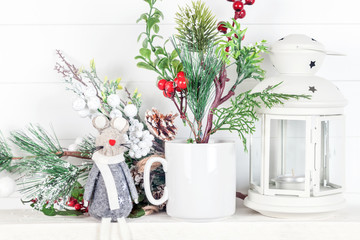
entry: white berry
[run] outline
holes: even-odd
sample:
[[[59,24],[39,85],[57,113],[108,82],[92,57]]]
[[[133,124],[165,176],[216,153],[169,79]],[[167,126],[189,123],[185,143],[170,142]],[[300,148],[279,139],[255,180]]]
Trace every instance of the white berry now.
[[[87,103],[89,109],[92,110],[98,110],[96,109],[100,108],[101,104],[100,99],[96,97],[93,97],[89,98],[89,99]]]
[[[80,98],[78,98],[74,101],[72,106],[75,111],[79,111],[82,110],[86,107],[86,103],[84,99]]]
[[[89,116],[90,114],[90,110],[87,108],[84,109],[79,111],[78,110],[78,115],[79,113],[80,117],[84,118]]]
[[[125,106],[124,111],[125,115],[129,117],[130,118],[135,117],[137,114],[137,107],[133,104],[127,104],[129,105]]]
[[[107,102],[111,107],[116,108],[118,105],[119,107],[120,101],[120,100],[119,96],[115,94],[112,94],[108,96],[107,101]]]
[[[110,113],[110,118],[111,118],[114,119],[112,118],[122,117],[122,115],[121,111],[117,109],[113,109]]]

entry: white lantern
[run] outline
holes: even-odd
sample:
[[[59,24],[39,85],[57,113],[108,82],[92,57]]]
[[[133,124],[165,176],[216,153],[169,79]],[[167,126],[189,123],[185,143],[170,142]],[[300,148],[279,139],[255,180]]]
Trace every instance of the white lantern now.
[[[275,68],[280,72],[279,76],[265,79],[254,88],[255,93],[281,83],[273,92],[281,93],[310,95],[312,99],[291,100],[282,105],[270,109],[265,107],[258,110],[260,120],[257,127],[257,132],[252,136],[250,154],[250,189],[244,203],[248,207],[268,216],[277,217],[298,217],[323,214],[337,210],[343,207],[345,203],[342,193],[344,184],[344,158],[345,126],[343,112],[347,102],[336,86],[329,81],[313,75],[319,68],[326,54],[331,54],[317,41],[304,35],[290,35],[279,40],[270,47],[270,57]]]

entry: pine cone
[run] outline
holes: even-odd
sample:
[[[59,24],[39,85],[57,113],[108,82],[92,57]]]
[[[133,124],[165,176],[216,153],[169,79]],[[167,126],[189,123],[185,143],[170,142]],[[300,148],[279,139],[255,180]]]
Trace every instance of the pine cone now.
[[[155,136],[164,141],[170,141],[174,139],[177,133],[177,129],[174,124],[174,121],[178,114],[170,114],[164,115],[159,112],[156,108],[152,108],[152,110],[148,110],[145,115],[146,124],[148,128]]]

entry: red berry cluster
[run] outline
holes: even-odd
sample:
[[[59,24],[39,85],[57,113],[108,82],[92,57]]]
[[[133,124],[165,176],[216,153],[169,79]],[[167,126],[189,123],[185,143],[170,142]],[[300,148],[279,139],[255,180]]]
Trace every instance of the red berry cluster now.
[[[76,198],[73,197],[70,197],[69,201],[65,203],[67,204],[66,205],[70,207],[74,207],[76,209],[74,210],[85,212],[89,211],[87,210],[89,209],[82,204],[84,204],[83,199],[80,203]]]
[[[177,77],[172,81],[168,81],[164,79],[159,80],[157,84],[158,88],[163,91],[164,96],[170,98],[174,97],[175,93],[175,91],[180,92],[185,91],[187,88],[188,80],[186,77],[184,72],[180,71],[181,72],[177,73]]]
[[[228,0],[226,1],[233,2],[233,8],[235,12],[235,16],[234,17],[235,21],[238,19],[242,19],[246,16],[246,12],[244,8],[244,5],[253,5],[255,1],[256,0],[245,0],[245,3],[242,2],[242,0]],[[225,26],[224,22],[219,22],[218,25],[218,31],[223,33],[226,34],[227,30],[226,26]],[[245,36],[243,36],[242,40],[243,40]],[[231,39],[232,38],[229,38],[229,42]],[[236,34],[235,37],[237,38]]]

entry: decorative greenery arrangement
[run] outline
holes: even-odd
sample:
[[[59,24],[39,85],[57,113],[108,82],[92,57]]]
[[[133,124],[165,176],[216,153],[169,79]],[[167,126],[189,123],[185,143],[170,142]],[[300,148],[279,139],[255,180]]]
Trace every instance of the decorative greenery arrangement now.
[[[19,176],[16,181],[22,194],[22,201],[49,216],[60,215],[81,215],[88,210],[83,204],[83,185],[93,164],[91,157],[96,150],[94,137],[90,135],[83,138],[79,138],[67,148],[61,146],[55,134],[50,135],[40,125],[30,125],[26,131],[12,131],[9,140],[15,144],[18,148],[25,152],[27,156],[14,157],[4,137],[0,133],[0,171],[5,170]],[[134,207],[130,217],[138,217],[158,211],[166,206],[164,205],[159,207],[150,205],[145,196],[143,185],[143,166],[148,158],[154,155],[163,156],[163,139],[161,135],[166,129],[156,134],[147,130],[147,121],[152,121],[152,116],[147,116],[146,122],[139,116],[138,111],[142,104],[141,95],[135,90],[133,94],[120,85],[120,79],[113,80],[102,80],[98,77],[94,61],[90,61],[90,69],[79,68],[68,62],[62,53],[58,49],[57,52],[60,62],[56,63],[55,70],[61,74],[67,84],[67,89],[75,93],[78,98],[73,103],[74,110],[78,112],[81,117],[92,117],[102,114],[110,118],[122,116],[130,122],[130,129],[126,137],[129,151],[125,153],[125,159],[133,175],[139,195],[139,203]],[[161,169],[154,169],[152,176],[152,184],[158,196],[162,195],[164,190],[165,174]],[[171,124],[176,116],[166,114],[167,118],[162,120],[163,124]],[[67,161],[66,157],[73,157],[81,160],[80,164],[74,164]],[[118,91],[125,91],[126,98],[122,99],[118,96]],[[176,134],[176,127],[171,125],[172,134]]]
[[[236,131],[246,147],[246,134],[254,133],[254,125],[257,120],[254,108],[263,106],[271,107],[289,99],[309,98],[304,95],[275,94],[271,92],[272,87],[260,93],[245,92],[235,97],[235,90],[247,79],[254,79],[260,81],[264,79],[265,72],[260,65],[263,60],[260,54],[267,51],[264,41],[247,46],[242,45],[246,30],[242,30],[237,20],[245,17],[244,4],[240,1],[236,1],[232,4],[235,11],[235,17],[232,22],[221,22],[216,25],[215,17],[203,2],[199,0],[184,8],[180,8],[176,16],[178,34],[170,39],[175,49],[171,55],[176,56],[182,61],[178,64],[174,57],[169,62],[166,57],[159,59],[159,49],[165,49],[151,44],[150,49],[140,48],[140,56],[134,57],[147,62],[146,68],[143,62],[139,62],[137,66],[156,71],[159,75],[158,88],[164,92],[164,96],[172,100],[183,120],[190,127],[193,137],[189,142],[208,143],[211,135],[221,130]],[[159,31],[158,24],[162,13],[154,6],[158,0],[143,0],[149,5],[150,11],[142,15],[138,21],[146,22],[146,37],[144,41],[150,43],[149,39],[161,36],[156,35]],[[232,83],[227,76],[227,70],[231,65],[236,65],[237,79]],[[157,64],[164,61],[167,69],[171,69],[172,75],[162,74],[162,68]],[[221,105],[231,99],[232,106],[228,108],[221,108]],[[222,33],[222,39],[218,39],[218,34],[217,30]],[[252,5],[254,1],[248,0],[245,4]],[[152,54],[156,57],[155,61],[150,61]],[[172,61],[176,61],[176,68],[172,67]],[[158,13],[153,17],[153,8]],[[225,90],[229,84],[231,90]],[[191,115],[187,112],[187,108],[191,110]],[[156,27],[152,24],[156,19]],[[145,34],[141,32],[139,39]],[[182,65],[183,71],[177,67]]]

